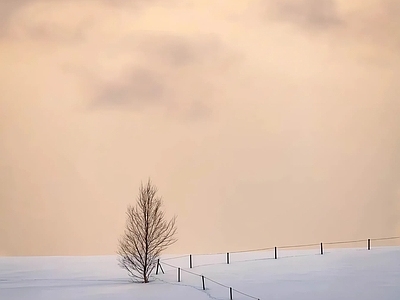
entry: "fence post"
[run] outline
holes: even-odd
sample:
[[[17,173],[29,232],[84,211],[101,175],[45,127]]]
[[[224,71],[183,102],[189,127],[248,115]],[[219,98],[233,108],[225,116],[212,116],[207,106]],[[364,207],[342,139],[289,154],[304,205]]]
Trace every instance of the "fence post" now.
[[[232,287],[229,288],[230,292],[230,300],[233,300],[233,291]]]
[[[192,256],[190,253],[189,261],[190,259],[189,264],[190,268],[193,268]]]
[[[275,247],[274,252],[274,258],[277,259],[278,258],[277,247]]]
[[[227,257],[226,258],[227,264],[230,264],[230,255],[231,254],[227,253]]]
[[[159,260],[160,262],[159,258],[157,261],[156,274],[157,275],[158,275],[159,267],[160,263]]]
[[[178,282],[181,282],[181,270],[178,266],[177,273]]]
[[[323,243],[321,243],[320,246],[320,254],[323,255],[324,254],[323,247]]]
[[[371,239],[368,239],[368,250],[371,250]]]
[[[206,289],[205,284],[205,277],[202,275],[201,274],[202,280],[202,287],[204,291]]]

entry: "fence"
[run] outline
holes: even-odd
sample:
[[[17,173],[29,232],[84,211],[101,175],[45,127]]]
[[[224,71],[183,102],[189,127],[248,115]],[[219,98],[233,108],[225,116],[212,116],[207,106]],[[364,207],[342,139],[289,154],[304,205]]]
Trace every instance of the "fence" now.
[[[324,246],[339,245],[361,243],[365,243],[364,246],[368,251],[372,249],[372,241],[387,241],[400,239],[400,236],[393,236],[395,237],[373,238],[356,240],[319,243],[296,245],[290,245],[278,247],[271,247],[228,252],[224,253],[217,253],[197,254],[197,256],[220,255],[225,255],[224,264],[232,264],[231,255],[233,254],[248,253],[254,252],[271,251],[273,250],[273,255],[270,259],[279,259],[278,249],[310,248],[318,247],[319,255],[325,255],[325,250]],[[206,281],[211,282],[227,289],[228,299],[233,300],[233,296],[234,292],[255,300],[259,300],[261,299],[240,291],[230,286],[223,284],[203,275],[192,272],[180,267],[166,263],[165,261],[175,260],[187,257],[188,259],[188,268],[194,269],[193,254],[188,255],[183,255],[175,257],[167,258],[157,262],[156,275],[158,275],[160,270],[164,273],[162,264],[177,270],[177,281],[181,283],[182,277],[182,272],[188,273],[201,279],[201,287],[204,292],[206,289]],[[209,265],[213,265],[218,263],[210,263]],[[204,264],[196,266],[206,266]]]
[[[325,246],[340,245],[348,244],[365,243],[366,249],[371,250],[373,241],[382,241],[395,240],[400,239],[400,236],[395,236],[393,237],[375,238],[343,241],[339,241],[322,243],[301,244],[297,245],[289,245],[277,247],[270,247],[254,249],[250,249],[237,251],[225,252],[211,253],[195,254],[198,256],[225,255],[224,263],[229,264],[232,262],[232,254],[250,253],[252,252],[273,251],[273,259],[279,259],[278,250],[282,249],[307,248],[318,247],[319,254],[324,255]],[[168,261],[188,257],[188,265],[190,269],[194,267],[193,259],[194,255],[190,254],[174,257],[166,258],[162,261]],[[203,266],[202,264],[197,266]]]
[[[168,266],[177,270],[177,281],[181,283],[181,277],[182,279],[181,273],[184,272],[200,278],[201,280],[201,286],[203,291],[207,290],[206,289],[206,280],[222,287],[226,288],[228,293],[229,293],[229,300],[233,300],[233,296],[234,292],[238,294],[240,294],[251,299],[260,300],[260,298],[258,298],[238,290],[234,289],[234,288],[216,281],[212,279],[201,274],[198,274],[181,268],[164,262],[161,263],[167,266]],[[156,272],[157,276],[160,270],[164,273],[160,260],[158,260],[157,265]]]

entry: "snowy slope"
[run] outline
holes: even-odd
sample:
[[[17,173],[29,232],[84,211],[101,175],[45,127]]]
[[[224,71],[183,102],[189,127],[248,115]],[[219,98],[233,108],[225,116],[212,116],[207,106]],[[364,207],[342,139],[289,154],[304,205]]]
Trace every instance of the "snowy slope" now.
[[[130,283],[124,270],[120,269],[116,261],[116,257],[111,256],[95,257],[42,257],[0,258],[0,300],[26,299],[33,300],[43,299],[47,300],[60,299],[145,299],[181,300],[186,299],[200,300],[209,299],[229,299],[229,290],[206,279],[206,291],[202,290],[201,277],[187,273],[184,270],[204,275],[209,278],[260,299],[287,299],[306,300],[321,299],[328,300],[332,299],[395,300],[400,299],[400,247],[388,247],[386,248],[375,248],[370,251],[363,249],[330,249],[322,256],[318,254],[318,250],[294,251],[280,251],[278,260],[273,260],[273,251],[236,254],[231,255],[231,264],[225,264],[226,255],[193,256],[194,269],[189,269],[188,257],[166,260],[165,263],[183,268],[181,275],[182,282],[177,284],[177,270],[164,264],[165,274],[159,274],[153,282],[147,285]],[[234,292],[233,299],[252,299]]]

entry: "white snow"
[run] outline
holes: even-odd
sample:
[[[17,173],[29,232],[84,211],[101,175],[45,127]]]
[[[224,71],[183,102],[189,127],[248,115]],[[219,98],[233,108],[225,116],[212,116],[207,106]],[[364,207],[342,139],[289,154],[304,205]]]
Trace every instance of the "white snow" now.
[[[118,266],[115,256],[84,257],[22,257],[0,258],[0,300],[27,299],[31,300],[94,299],[98,300],[109,299],[147,299],[180,300],[229,299],[229,289],[206,280],[206,291],[202,290],[201,277],[184,272],[187,271],[197,273],[255,297],[266,300],[283,299],[309,300],[320,299],[328,300],[332,299],[393,300],[400,300],[400,247],[388,247],[384,248],[374,248],[370,251],[363,249],[329,249],[321,256],[318,249],[299,251],[291,250],[279,251],[279,259],[273,259],[273,251],[231,254],[231,264],[226,265],[226,254],[217,255],[193,256],[194,269],[189,269],[189,257],[168,260],[164,262],[182,268],[182,283],[177,283],[177,270],[163,264],[166,273],[155,276],[155,280],[149,284],[137,284],[131,283],[125,271]],[[234,292],[233,299],[252,299]]]

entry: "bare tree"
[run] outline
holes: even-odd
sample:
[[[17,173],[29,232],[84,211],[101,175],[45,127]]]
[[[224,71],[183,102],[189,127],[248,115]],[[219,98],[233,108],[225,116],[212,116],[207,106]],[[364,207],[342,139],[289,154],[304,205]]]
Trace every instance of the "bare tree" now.
[[[130,277],[135,281],[148,283],[151,274],[157,264],[157,260],[162,252],[169,246],[177,241],[176,237],[176,215],[169,221],[165,220],[165,215],[162,209],[162,202],[161,198],[156,196],[157,188],[153,185],[149,179],[146,185],[141,184],[137,201],[136,206],[129,205],[127,211],[127,217],[126,228],[124,234],[119,241],[118,258],[121,267],[127,270]]]

